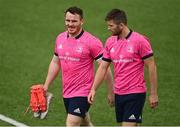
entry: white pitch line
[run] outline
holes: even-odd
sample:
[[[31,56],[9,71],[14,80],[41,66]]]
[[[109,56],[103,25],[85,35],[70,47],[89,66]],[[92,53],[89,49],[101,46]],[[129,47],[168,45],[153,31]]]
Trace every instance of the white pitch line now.
[[[28,127],[28,126],[24,124],[12,119],[1,114],[0,115],[0,120],[4,121],[17,127]]]

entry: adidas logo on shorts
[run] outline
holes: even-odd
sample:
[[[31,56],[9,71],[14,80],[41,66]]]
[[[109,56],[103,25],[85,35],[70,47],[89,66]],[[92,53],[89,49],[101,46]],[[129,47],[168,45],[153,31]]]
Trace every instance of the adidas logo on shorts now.
[[[137,119],[136,118],[133,113],[128,119],[133,120]]]
[[[73,112],[81,114],[79,113],[81,113],[79,108],[75,109]]]

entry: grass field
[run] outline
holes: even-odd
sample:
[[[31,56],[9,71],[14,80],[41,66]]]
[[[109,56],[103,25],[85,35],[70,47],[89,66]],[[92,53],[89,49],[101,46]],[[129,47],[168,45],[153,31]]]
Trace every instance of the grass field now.
[[[180,126],[180,98],[179,86],[180,78],[180,59],[179,61],[180,49],[179,37],[180,31],[180,17],[178,13],[180,2],[179,0],[107,0],[25,0],[0,0],[0,114],[10,117],[27,125],[32,126],[48,126],[52,125],[57,126],[61,126],[65,125],[65,121],[66,115],[61,95],[60,75],[55,81],[50,89],[54,94],[53,104],[52,102],[47,119],[41,120],[33,118],[30,112],[26,116],[22,115],[29,104],[29,88],[32,84],[44,82],[46,76],[49,63],[53,54],[54,42],[57,35],[64,30],[64,10],[70,6],[76,5],[82,8],[85,14],[85,23],[84,28],[100,38],[104,42],[110,34],[103,19],[108,11],[113,8],[119,8],[123,9],[127,12],[130,28],[148,36],[151,40],[152,46],[153,47],[158,69],[159,95],[159,107],[154,110],[150,109],[147,102],[145,105],[142,125],[147,126]],[[115,120],[114,108],[111,108],[107,105],[105,83],[98,91],[95,103],[90,110],[91,118],[94,125],[112,126],[116,126],[118,125]],[[10,124],[0,121],[0,126],[6,126]]]

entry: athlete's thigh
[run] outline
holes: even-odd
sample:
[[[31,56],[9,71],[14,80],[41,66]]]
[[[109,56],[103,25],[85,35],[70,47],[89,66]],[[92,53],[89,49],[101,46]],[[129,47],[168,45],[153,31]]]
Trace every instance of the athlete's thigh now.
[[[138,126],[138,123],[134,122],[122,122],[122,125],[120,126],[125,127],[133,127]]]
[[[85,118],[82,119],[81,126],[93,126],[91,122],[89,112],[87,112]]]
[[[66,122],[66,126],[80,126],[83,118],[79,117],[80,116],[73,115],[68,113],[67,116]]]

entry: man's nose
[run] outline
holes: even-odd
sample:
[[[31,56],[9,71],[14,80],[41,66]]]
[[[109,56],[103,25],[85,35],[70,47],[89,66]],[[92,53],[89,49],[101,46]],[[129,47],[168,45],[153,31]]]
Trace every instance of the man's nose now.
[[[71,22],[68,22],[68,25],[71,26],[73,25],[73,22],[69,21]]]

